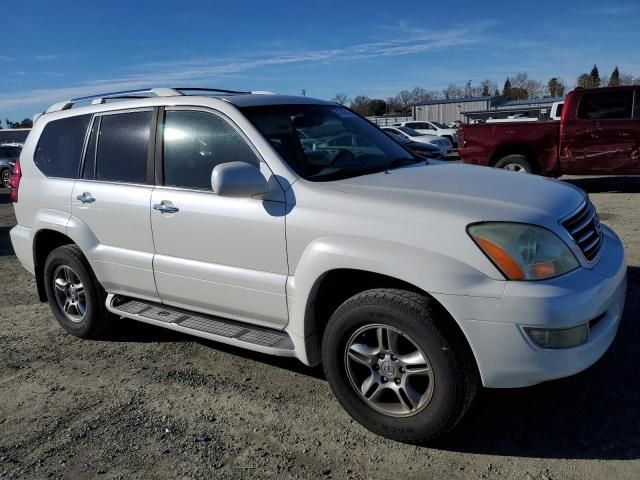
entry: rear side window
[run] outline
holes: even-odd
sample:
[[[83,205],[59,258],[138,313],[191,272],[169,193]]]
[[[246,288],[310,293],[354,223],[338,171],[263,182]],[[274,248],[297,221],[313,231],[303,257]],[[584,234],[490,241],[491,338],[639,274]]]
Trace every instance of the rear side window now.
[[[95,174],[95,180],[111,181],[129,183],[147,183],[147,167],[152,115],[151,111],[123,113],[100,116],[100,129],[97,142]]]
[[[260,161],[247,143],[233,127],[223,119],[215,115],[204,112],[192,111],[166,111],[165,116],[163,145],[164,181],[165,185],[192,189],[211,190],[211,174],[216,165],[229,162],[240,161],[259,166]]]
[[[578,111],[578,118],[595,120],[606,119],[630,119],[632,114],[633,94],[633,90],[626,90],[624,91],[615,91],[592,93],[584,94],[580,100]]]
[[[37,167],[47,176],[65,178],[77,178],[86,132],[91,115],[83,115],[51,121],[44,128],[35,151],[34,160]]]
[[[14,159],[19,157],[20,156],[21,148],[19,147],[11,146],[7,146],[5,147],[0,147],[0,159]]]

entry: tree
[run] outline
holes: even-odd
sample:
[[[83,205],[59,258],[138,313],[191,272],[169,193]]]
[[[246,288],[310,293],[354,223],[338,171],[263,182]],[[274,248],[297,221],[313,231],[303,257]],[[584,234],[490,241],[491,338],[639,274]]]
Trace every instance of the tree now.
[[[594,88],[600,87],[601,81],[597,65],[594,64],[594,65],[589,75],[591,79],[591,83],[593,89]]]
[[[629,85],[640,85],[640,76],[638,76],[634,77],[633,75],[629,74],[620,74],[620,85],[628,86]]]
[[[411,93],[412,100],[412,104],[415,104],[429,101],[434,99],[437,95],[437,92],[429,91],[421,87],[414,87]]]
[[[365,116],[370,115],[370,106],[371,100],[369,97],[362,95],[357,95],[350,104],[350,108],[359,114]]]
[[[507,77],[504,84],[503,88],[502,95],[504,98],[509,99],[511,98],[511,82],[509,78],[510,77]]]
[[[566,87],[564,83],[560,78],[556,77],[552,77],[548,82],[547,87],[548,87],[549,95],[552,97],[563,97]]]
[[[620,75],[619,70],[617,66],[616,65],[609,79],[608,83],[608,87],[615,87],[620,86]]]
[[[402,106],[397,97],[398,96],[393,96],[395,97],[390,97],[386,100],[387,108],[388,113],[397,113],[402,111]]]
[[[408,112],[413,103],[413,99],[412,92],[408,90],[401,90],[397,96],[397,100],[401,107],[403,112]]]
[[[385,100],[379,99],[372,99],[369,103],[368,109],[369,111],[369,115],[379,116],[384,115],[387,111],[387,105]]]
[[[447,88],[443,90],[442,95],[447,99],[462,98],[465,94],[464,88],[459,87],[454,84],[450,84]]]
[[[343,93],[337,93],[332,99],[332,101],[338,103],[342,105],[347,105],[349,104],[351,100],[350,98],[347,94]]]
[[[591,88],[592,86],[592,78],[589,74],[583,73],[577,78],[576,83],[577,87],[586,88]]]

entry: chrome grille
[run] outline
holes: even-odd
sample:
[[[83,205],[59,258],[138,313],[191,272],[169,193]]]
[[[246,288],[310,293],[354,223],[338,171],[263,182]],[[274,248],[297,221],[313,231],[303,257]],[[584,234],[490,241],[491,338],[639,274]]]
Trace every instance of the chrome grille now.
[[[603,242],[600,221],[595,208],[588,199],[583,207],[574,215],[562,222],[563,225],[578,245],[588,261],[593,261],[601,248]]]

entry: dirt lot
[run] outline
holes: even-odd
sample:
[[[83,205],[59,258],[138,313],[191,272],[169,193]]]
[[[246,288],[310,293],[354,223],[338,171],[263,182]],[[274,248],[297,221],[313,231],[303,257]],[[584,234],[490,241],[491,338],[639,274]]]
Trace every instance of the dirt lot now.
[[[604,221],[620,234],[626,246],[630,266],[628,300],[618,338],[604,358],[591,369],[571,378],[517,391],[483,391],[467,419],[449,440],[431,448],[417,448],[378,438],[350,420],[332,396],[321,372],[291,361],[250,353],[127,320],[117,321],[108,339],[101,341],[82,341],[64,333],[55,323],[48,306],[37,301],[34,279],[21,268],[11,249],[8,233],[15,220],[5,191],[0,191],[0,432],[0,478],[332,478],[375,479],[474,478],[565,479],[640,478],[640,178],[595,178],[570,180],[589,191]],[[194,441],[195,434],[205,434],[208,441]]]

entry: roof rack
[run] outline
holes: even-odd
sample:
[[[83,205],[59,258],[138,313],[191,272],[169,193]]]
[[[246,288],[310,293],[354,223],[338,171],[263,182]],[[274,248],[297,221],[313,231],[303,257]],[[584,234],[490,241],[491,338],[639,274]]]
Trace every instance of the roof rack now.
[[[213,88],[201,88],[193,87],[171,88],[161,87],[159,88],[148,88],[132,90],[126,90],[107,93],[96,94],[82,97],[78,97],[51,105],[44,113],[48,113],[70,109],[77,103],[81,102],[90,101],[91,105],[105,104],[107,100],[147,98],[148,95],[154,95],[160,97],[182,96],[186,94],[182,92],[207,92],[225,94],[258,94],[262,95],[273,94],[273,92],[265,91],[241,91]]]

